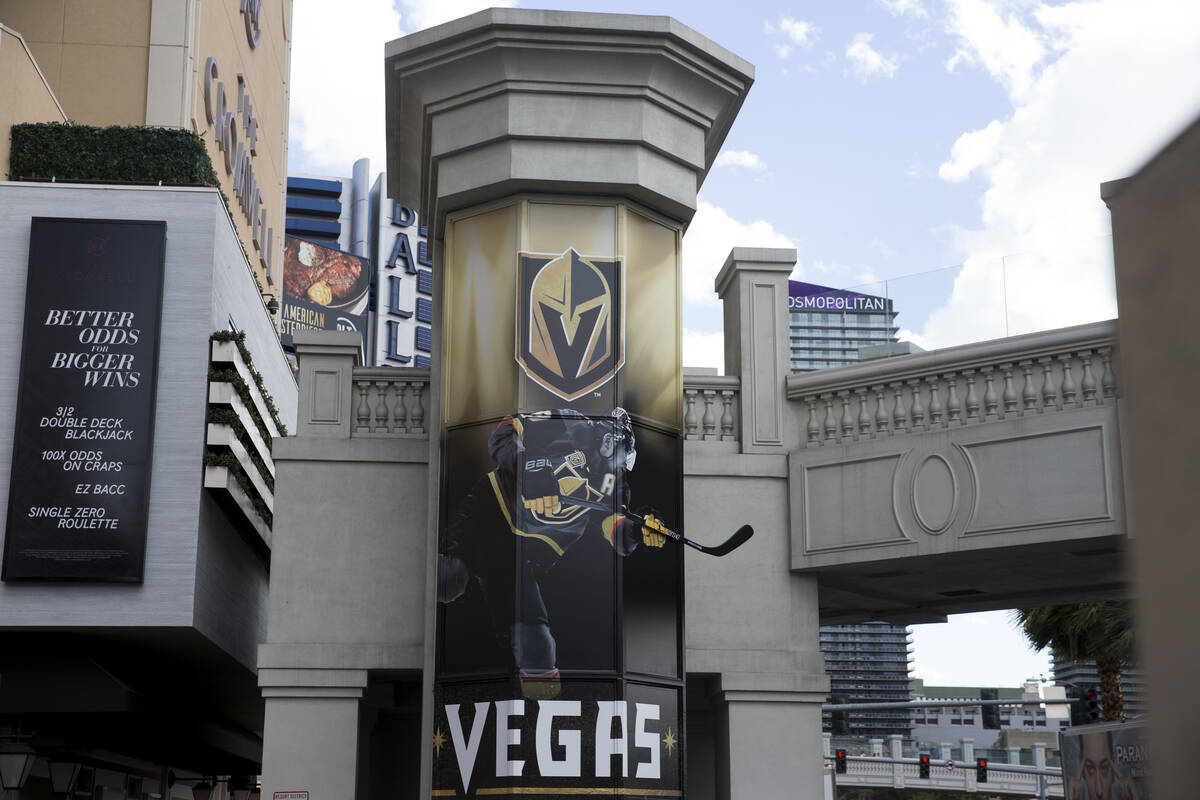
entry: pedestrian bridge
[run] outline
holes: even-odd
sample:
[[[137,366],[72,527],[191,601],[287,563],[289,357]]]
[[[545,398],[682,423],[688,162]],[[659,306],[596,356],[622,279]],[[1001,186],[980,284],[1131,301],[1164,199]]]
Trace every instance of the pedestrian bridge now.
[[[956,745],[945,741],[936,747],[916,748],[912,742],[903,742],[899,735],[889,736],[887,740],[871,738],[864,747],[862,742],[847,743],[833,740],[828,733],[823,738],[823,751],[827,772],[833,772],[837,786],[985,793],[989,795],[1006,794],[1045,799],[1064,796],[1061,768],[1056,764],[1048,764],[1046,745],[1037,743],[1031,749],[1007,748],[999,754],[994,750],[976,750],[972,739],[961,739]],[[988,758],[987,782],[979,783],[976,776],[976,756]],[[842,748],[847,754],[845,773],[836,774],[834,752]],[[919,756],[923,753],[930,756],[929,778],[920,778]]]
[[[817,577],[822,624],[874,619],[911,623],[939,620],[952,613],[1108,598],[1124,592],[1122,554],[1126,540],[1116,372],[1118,358],[1115,320],[877,360],[799,375],[787,375],[788,341],[785,272],[771,270],[774,251],[734,250],[717,282],[726,306],[726,376],[685,375],[685,499],[689,523],[721,517],[730,502],[757,529],[782,524],[786,531],[786,559],[792,574]],[[750,487],[747,476],[779,483],[768,502],[786,504],[785,518],[777,520],[737,495],[765,495],[764,486]],[[738,485],[735,491],[722,490],[721,481]]]

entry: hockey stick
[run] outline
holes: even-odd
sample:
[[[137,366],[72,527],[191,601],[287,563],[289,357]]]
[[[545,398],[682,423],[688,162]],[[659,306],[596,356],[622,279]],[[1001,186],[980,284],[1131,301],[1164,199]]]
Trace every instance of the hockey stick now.
[[[747,524],[742,526],[723,543],[711,547],[700,544],[687,538],[681,534],[665,527],[652,529],[661,532],[674,541],[688,546],[710,555],[718,557],[724,556],[741,546],[753,536],[753,528]],[[567,504],[572,504],[596,510],[613,512],[613,507],[604,503],[568,496],[560,496],[560,500]],[[644,524],[645,517],[622,507],[620,513],[640,524]]]

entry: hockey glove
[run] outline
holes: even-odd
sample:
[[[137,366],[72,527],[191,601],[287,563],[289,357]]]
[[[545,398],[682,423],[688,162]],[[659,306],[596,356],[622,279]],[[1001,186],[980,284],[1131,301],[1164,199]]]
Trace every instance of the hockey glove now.
[[[647,513],[644,518],[641,529],[643,544],[648,547],[659,548],[663,547],[667,538],[666,534],[667,528],[664,523],[660,520],[652,513]]]

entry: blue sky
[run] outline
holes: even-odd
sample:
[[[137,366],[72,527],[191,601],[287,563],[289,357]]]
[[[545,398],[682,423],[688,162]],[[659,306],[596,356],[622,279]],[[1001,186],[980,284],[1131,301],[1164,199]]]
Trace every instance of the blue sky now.
[[[1099,183],[1128,175],[1200,114],[1200,3],[1193,0],[841,0],[635,3],[590,1],[506,5],[670,15],[756,65],[756,81],[700,193],[700,207],[685,238],[685,363],[721,367],[721,314],[711,283],[731,246],[784,246],[798,249],[797,279],[894,297],[905,337],[930,348],[1116,317],[1108,214],[1099,198]],[[368,155],[376,172],[384,167],[381,51],[385,41],[490,6],[467,0],[295,0],[289,172],[348,175],[354,159]],[[916,627],[916,674],[931,683],[1016,685],[1026,677],[1049,673],[1045,657],[1030,655],[1001,612],[957,617],[948,625]]]

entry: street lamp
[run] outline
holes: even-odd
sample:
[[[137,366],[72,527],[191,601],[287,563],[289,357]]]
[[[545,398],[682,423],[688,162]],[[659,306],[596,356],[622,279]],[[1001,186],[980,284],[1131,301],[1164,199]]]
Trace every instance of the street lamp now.
[[[72,761],[66,761],[50,760],[48,764],[50,778],[52,789],[55,794],[68,795],[73,791],[82,766],[80,762]]]
[[[214,786],[206,779],[196,784],[192,788],[193,800],[209,800]]]
[[[254,781],[252,776],[231,776],[228,783],[229,793],[231,800],[248,800],[254,785]]]
[[[6,743],[0,746],[0,785],[6,790],[21,790],[25,784],[37,755],[35,751],[27,745],[16,743]]]

